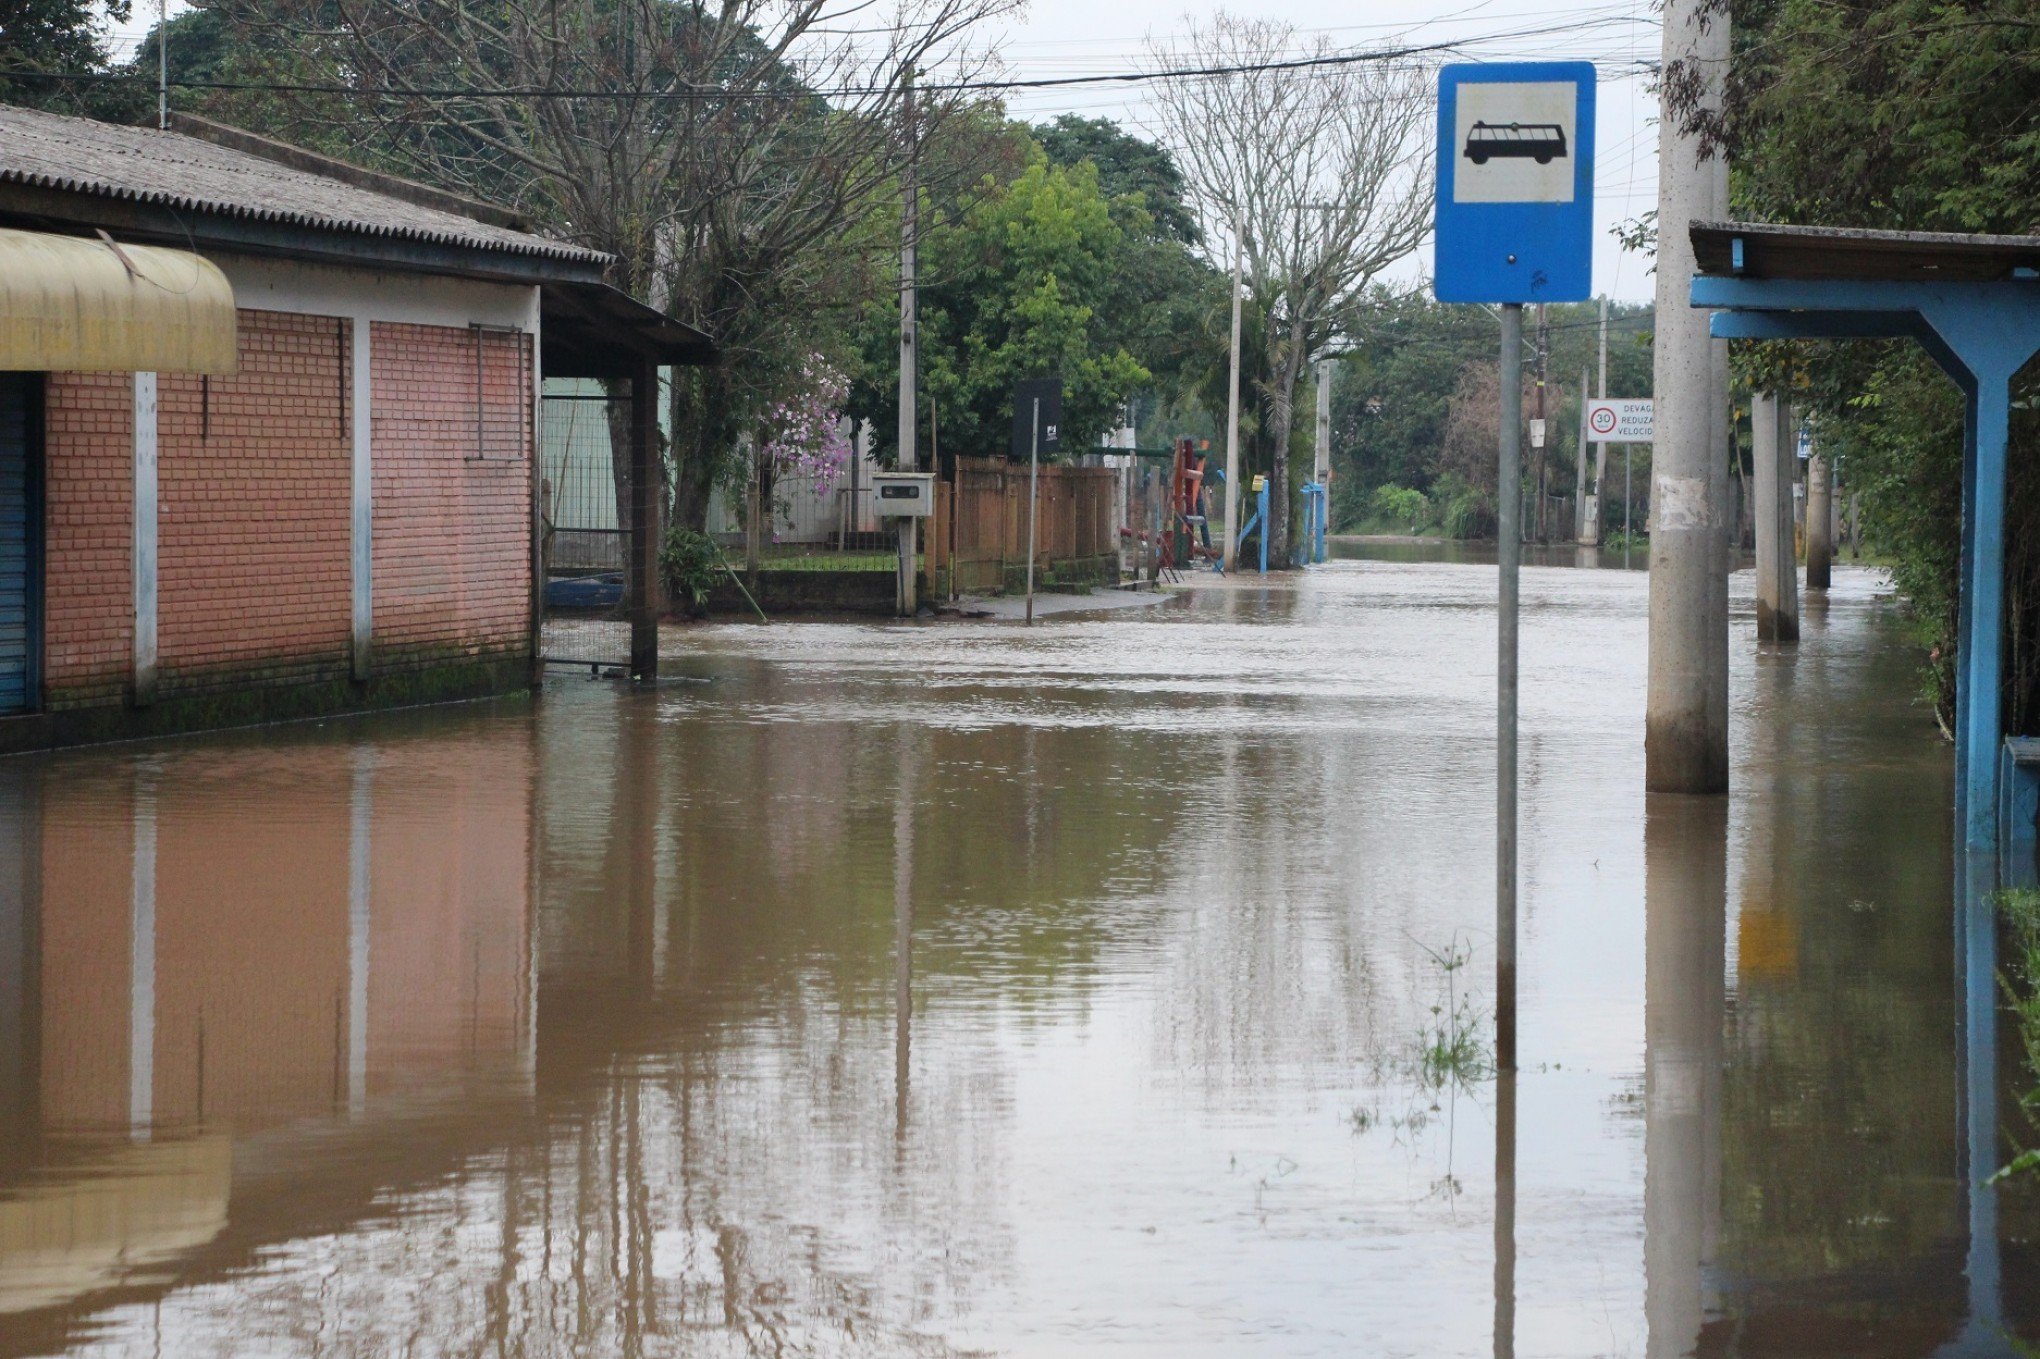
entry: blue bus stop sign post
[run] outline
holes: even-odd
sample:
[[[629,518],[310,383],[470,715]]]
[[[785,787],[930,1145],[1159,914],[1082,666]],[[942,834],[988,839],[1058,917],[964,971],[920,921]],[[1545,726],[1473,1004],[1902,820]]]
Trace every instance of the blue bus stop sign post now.
[[[1439,301],[1501,304],[1500,437],[1497,496],[1499,561],[1497,750],[1496,1065],[1509,1094],[1498,1097],[1498,1148],[1505,1131],[1513,1146],[1513,1084],[1517,1067],[1517,882],[1518,586],[1520,571],[1522,305],[1581,300],[1591,296],[1593,153],[1595,71],[1587,62],[1446,65],[1440,72],[1435,234],[1434,288]],[[1504,1181],[1497,1164],[1497,1231],[1514,1216],[1513,1173]]]
[[[1595,70],[1588,62],[1449,65],[1441,69],[1435,240],[1435,292],[1440,301],[1496,304],[1579,301],[1591,297],[1591,254],[1593,225]]]

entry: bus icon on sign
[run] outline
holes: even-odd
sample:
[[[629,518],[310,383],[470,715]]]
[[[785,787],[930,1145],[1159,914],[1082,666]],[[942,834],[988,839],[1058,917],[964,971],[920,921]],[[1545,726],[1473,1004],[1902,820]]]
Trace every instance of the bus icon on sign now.
[[[1543,166],[1568,155],[1567,143],[1563,127],[1554,123],[1520,123],[1492,124],[1476,120],[1469,131],[1463,154],[1475,165],[1482,165],[1492,158],[1528,158]]]

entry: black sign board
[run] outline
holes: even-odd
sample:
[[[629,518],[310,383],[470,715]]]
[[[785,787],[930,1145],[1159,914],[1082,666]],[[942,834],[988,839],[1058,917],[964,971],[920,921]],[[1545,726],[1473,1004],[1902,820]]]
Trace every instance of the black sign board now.
[[[1039,452],[1046,456],[1060,449],[1062,382],[1060,377],[1021,381],[1015,385],[1011,456],[1018,460],[1028,459],[1033,451],[1034,430],[1030,424],[1035,408],[1035,401],[1039,399]]]

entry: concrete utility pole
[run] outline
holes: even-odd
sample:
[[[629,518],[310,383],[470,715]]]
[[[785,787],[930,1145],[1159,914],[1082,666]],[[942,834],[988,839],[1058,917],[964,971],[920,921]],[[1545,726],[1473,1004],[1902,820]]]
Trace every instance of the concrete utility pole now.
[[[1827,591],[1830,587],[1834,539],[1833,532],[1833,501],[1831,466],[1816,444],[1807,466],[1806,518],[1806,582],[1808,590]]]
[[[1331,473],[1330,439],[1332,380],[1335,364],[1333,360],[1320,360],[1317,370],[1315,444],[1315,463],[1314,476],[1319,484],[1328,486]]]
[[[159,0],[157,36],[159,49],[158,122],[159,130],[168,130],[167,8],[167,0]]]
[[[1797,580],[1792,505],[1792,433],[1789,406],[1774,393],[1757,392],[1752,401],[1754,524],[1757,585],[1757,634],[1760,641],[1792,642],[1798,640]]]
[[[902,219],[898,428],[898,471],[914,471],[916,464],[918,377],[917,329],[917,187],[914,168],[915,147],[912,69],[903,75],[903,108],[906,127],[907,149],[902,175]],[[912,617],[917,611],[916,559],[918,546],[918,520],[904,515],[897,520],[898,546],[896,609],[901,617]]]
[[[1725,548],[1720,517],[1727,473],[1714,360],[1706,313],[1691,308],[1688,292],[1696,262],[1688,233],[1691,222],[1720,216],[1724,194],[1714,182],[1727,171],[1720,159],[1702,160],[1700,138],[1686,131],[1667,94],[1661,94],[1655,340],[1656,441],[1654,451],[1645,781],[1652,792],[1719,793],[1727,791]],[[1665,0],[1662,55],[1665,67],[1697,63],[1706,83],[1704,106],[1719,109],[1728,38],[1727,18],[1706,0]]]
[[[1599,546],[1605,537],[1607,500],[1605,484],[1608,444],[1604,441],[1596,441],[1593,489],[1596,512],[1593,522],[1591,546]],[[1598,376],[1597,393],[1602,400],[1608,398],[1608,323],[1609,301],[1604,294],[1599,301]]]
[[[1586,408],[1588,388],[1588,372],[1583,368],[1579,394],[1579,412],[1576,451],[1575,502],[1575,542],[1581,545],[1589,545],[1588,486],[1587,466],[1588,448]],[[1594,516],[1594,522],[1598,523],[1598,516]]]
[[[1499,364],[1498,541],[1497,866],[1497,979],[1496,983],[1497,1067],[1504,1074],[1516,1070],[1517,916],[1517,878],[1518,590],[1521,554],[1521,432],[1522,304],[1510,303],[1502,306]]]
[[[1241,222],[1236,218],[1234,222],[1235,245],[1232,287],[1229,393],[1226,438],[1225,491],[1225,523],[1222,547],[1222,564],[1229,574],[1235,567],[1240,500],[1238,443],[1240,410],[1243,241]]]

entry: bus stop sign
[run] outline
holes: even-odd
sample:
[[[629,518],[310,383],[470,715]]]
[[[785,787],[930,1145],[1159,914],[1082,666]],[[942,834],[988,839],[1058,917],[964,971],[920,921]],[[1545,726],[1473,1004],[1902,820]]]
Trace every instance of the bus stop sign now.
[[[1435,293],[1440,302],[1517,303],[1581,301],[1590,297],[1593,217],[1595,70],[1588,62],[1447,65],[1440,72],[1435,248]]]

